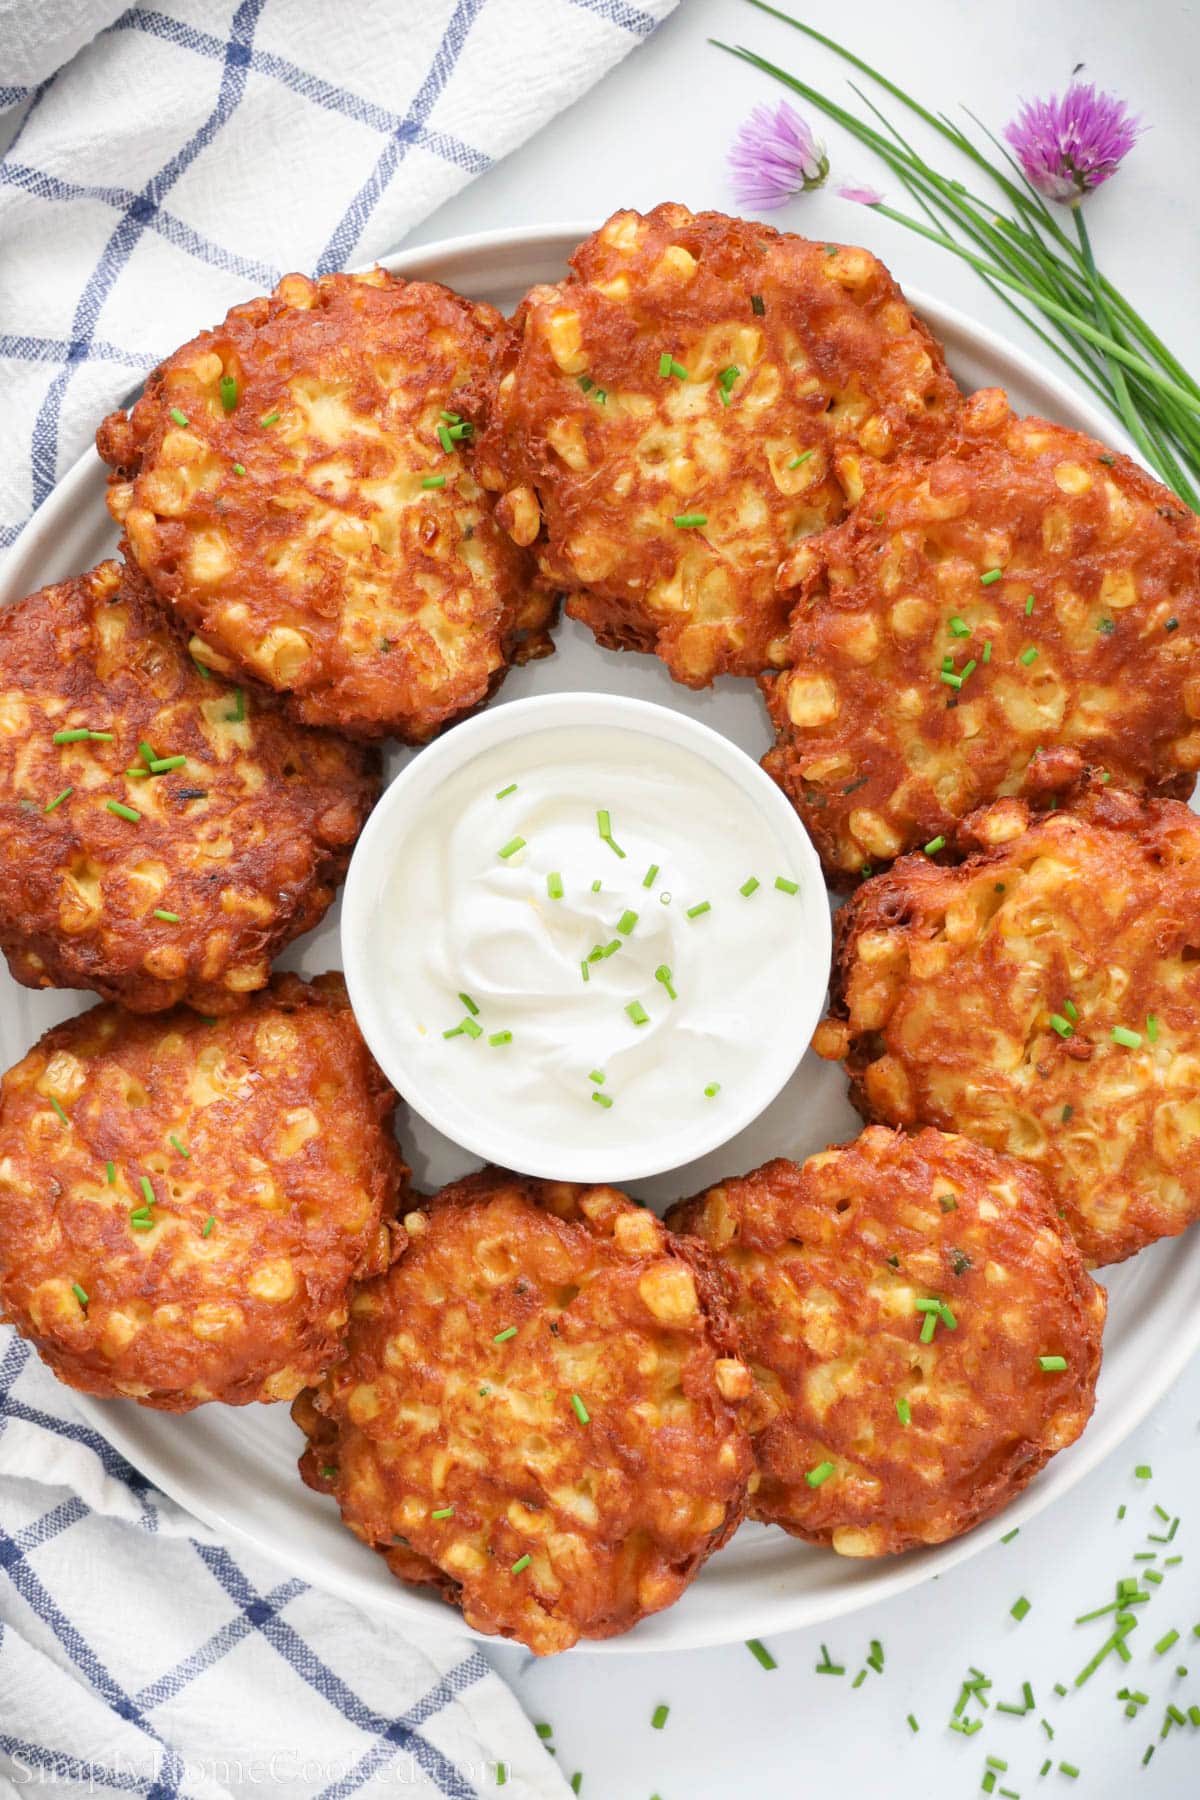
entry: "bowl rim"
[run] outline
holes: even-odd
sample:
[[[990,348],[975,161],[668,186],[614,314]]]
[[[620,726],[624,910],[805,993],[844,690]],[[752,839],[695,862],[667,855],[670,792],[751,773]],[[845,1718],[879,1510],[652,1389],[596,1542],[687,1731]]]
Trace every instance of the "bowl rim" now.
[[[619,1186],[661,1175],[719,1149],[758,1118],[793,1076],[823,1011],[832,956],[832,930],[822,870],[810,837],[784,795],[759,764],[733,741],[693,716],[633,696],[591,690],[554,692],[491,704],[422,748],[393,779],[379,799],[353,851],[342,897],[340,944],[345,980],[358,1026],[377,1063],[406,1103],[439,1132],[475,1156],[535,1178]],[[395,984],[380,979],[379,917],[386,886],[404,855],[405,840],[436,805],[439,791],[475,759],[514,741],[573,728],[630,733],[672,745],[732,782],[767,821],[788,851],[800,882],[801,911],[796,922],[801,1003],[790,1008],[780,1027],[780,1042],[738,1102],[645,1140],[623,1139],[608,1147],[542,1143],[472,1109],[469,1086],[454,1090],[425,1072],[396,1027],[389,999]]]

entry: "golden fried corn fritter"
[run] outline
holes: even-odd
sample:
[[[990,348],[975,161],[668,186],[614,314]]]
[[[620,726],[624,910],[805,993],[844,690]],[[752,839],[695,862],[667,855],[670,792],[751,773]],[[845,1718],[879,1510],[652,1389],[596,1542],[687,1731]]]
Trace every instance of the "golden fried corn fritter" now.
[[[1068,788],[1089,765],[1109,771],[1120,783],[1187,798],[1200,764],[1200,526],[1186,507],[1135,464],[1074,431],[1012,414],[1001,390],[984,390],[967,401],[952,441],[931,461],[905,455],[876,475],[863,502],[840,528],[790,554],[782,578],[797,587],[787,671],[761,680],[778,737],[764,764],[800,812],[832,879],[844,885],[862,871],[942,837],[979,804],[1020,791],[1043,796]]]
[[[656,651],[679,682],[703,688],[719,673],[751,675],[785,660],[787,599],[775,590],[776,567],[792,543],[838,521],[861,493],[863,467],[904,447],[936,448],[960,399],[934,339],[913,315],[887,270],[864,249],[810,242],[756,223],[664,204],[645,216],[623,210],[577,249],[566,281],[533,288],[516,314],[510,344],[498,361],[495,393],[477,464],[485,485],[505,490],[497,514],[519,545],[532,545],[545,578],[572,594],[568,607],[608,647]]]
[[[92,1394],[130,1396],[151,1407],[183,1412],[211,1399],[231,1404],[290,1399],[340,1353],[352,1282],[383,1270],[404,1235],[392,1220],[407,1174],[389,1127],[395,1099],[358,1034],[339,975],[306,982],[284,974],[230,1018],[207,1021],[184,1009],[165,1017],[137,1018],[105,1004],[54,1028],[0,1083],[0,1310],[66,1384]]]
[[[108,506],[127,534],[129,550],[156,592],[190,626],[196,656],[223,672],[241,671],[290,696],[290,708],[302,721],[369,738],[390,735],[419,744],[489,696],[510,664],[549,653],[550,600],[531,588],[533,565],[494,524],[491,505],[470,471],[471,426],[451,405],[455,389],[485,375],[502,316],[437,284],[403,281],[378,269],[361,275],[286,276],[272,295],[235,307],[217,330],[202,333],[155,369],[131,414],[113,413],[97,434],[99,454],[115,468]]]
[[[1118,1262],[1157,1239],[1177,1234],[1200,1215],[1200,1021],[1196,1012],[1200,958],[1200,819],[1181,803],[1118,792],[1096,781],[1066,810],[1035,817],[1021,800],[1002,800],[965,822],[961,845],[980,847],[960,867],[946,869],[915,855],[863,885],[839,915],[831,1016],[813,1040],[822,1056],[846,1059],[855,1103],[866,1117],[908,1127],[920,1121],[955,1130],[1031,1162],[1044,1174],[1085,1257],[1092,1265]]]
[[[289,722],[271,696],[239,690],[198,670],[134,573],[108,561],[88,574],[42,590],[0,612],[0,942],[15,979],[29,987],[89,987],[139,1012],[156,1011],[186,999],[207,1012],[227,1012],[268,981],[272,955],[323,917],[379,789],[379,755]]]
[[[871,1557],[954,1538],[1002,1509],[1055,1453],[1076,1440],[1092,1413],[1107,1300],[1057,1220],[1043,1180],[1028,1167],[957,1137],[926,1129],[912,1138],[871,1126],[854,1142],[814,1154],[802,1165],[781,1159],[717,1186],[668,1215],[679,1228],[697,1233],[718,1253],[734,1294],[734,1324],[757,1383],[753,1516],[850,1557]]]
[[[737,1410],[751,1387],[749,1372],[737,1357],[719,1283],[700,1245],[671,1237],[659,1220],[612,1189],[546,1184],[491,1169],[456,1185],[404,1219],[410,1246],[400,1262],[354,1297],[347,1358],[293,1408],[311,1443],[300,1466],[308,1485],[335,1494],[349,1529],[381,1553],[401,1580],[433,1584],[482,1632],[516,1638],[540,1655],[619,1633],[678,1599],[708,1555],[726,1541],[744,1514],[751,1456]]]

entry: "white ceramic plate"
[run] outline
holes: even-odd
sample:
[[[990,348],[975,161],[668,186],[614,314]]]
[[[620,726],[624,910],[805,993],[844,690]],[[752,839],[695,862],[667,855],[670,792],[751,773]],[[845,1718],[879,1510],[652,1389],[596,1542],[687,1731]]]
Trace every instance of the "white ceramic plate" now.
[[[818,1623],[914,1586],[970,1557],[1068,1491],[1139,1425],[1200,1344],[1200,1234],[1200,1230],[1160,1245],[1107,1276],[1112,1299],[1096,1413],[1081,1442],[1055,1459],[1003,1515],[946,1547],[877,1562],[850,1562],[759,1526],[744,1526],[730,1547],[713,1559],[678,1605],[594,1650],[611,1653],[697,1647]],[[183,1417],[78,1397],[80,1408],[130,1462],[229,1541],[251,1546],[310,1582],[426,1632],[461,1630],[461,1621],[427,1591],[403,1587],[339,1524],[334,1504],[302,1487],[294,1466],[301,1440],[284,1407],[205,1408]],[[609,688],[692,713],[757,757],[769,743],[764,712],[753,683],[727,681],[700,695],[674,685],[655,658],[601,651],[582,627],[563,621],[556,657],[511,675],[494,705],[539,692]],[[854,1134],[861,1124],[847,1101],[841,1071],[808,1055],[780,1097],[725,1150],[640,1186],[639,1193],[658,1206],[777,1155],[799,1156]],[[392,258],[387,266],[406,275],[436,278],[509,311],[529,284],[558,277],[573,247],[592,226],[481,234]],[[0,604],[90,566],[113,548],[115,537],[103,504],[104,470],[90,451],[60,484],[17,544],[0,591]],[[1125,446],[1108,418],[1001,339],[927,297],[912,293],[913,304],[944,344],[954,373],[965,388],[1003,384],[1016,405]],[[5,1066],[17,1060],[42,1031],[90,1003],[86,995],[29,993],[0,972],[0,1052]],[[401,1115],[401,1134],[419,1184],[431,1187],[466,1172],[471,1159],[429,1127]],[[337,912],[282,961],[310,973],[329,968],[338,960]]]

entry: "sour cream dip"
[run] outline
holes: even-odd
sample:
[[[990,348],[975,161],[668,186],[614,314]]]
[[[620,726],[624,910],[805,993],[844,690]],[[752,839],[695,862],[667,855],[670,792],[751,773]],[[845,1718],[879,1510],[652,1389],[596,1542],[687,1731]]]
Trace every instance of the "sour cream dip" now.
[[[792,808],[760,769],[734,745],[680,713],[615,696],[565,694],[502,705],[460,726],[416,757],[383,797],[354,855],[343,910],[344,959],[352,1003],[372,1052],[408,1102],[451,1139],[482,1157],[547,1178],[622,1182],[689,1162],[744,1128],[780,1090],[806,1048],[825,993],[830,945],[828,906],[815,854]]]

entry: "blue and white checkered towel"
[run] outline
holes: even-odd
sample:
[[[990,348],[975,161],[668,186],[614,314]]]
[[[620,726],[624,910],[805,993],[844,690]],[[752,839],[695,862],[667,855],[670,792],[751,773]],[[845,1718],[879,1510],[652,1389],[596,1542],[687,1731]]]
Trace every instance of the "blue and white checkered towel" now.
[[[370,260],[584,90],[652,30],[676,0],[174,0],[122,13],[108,0],[0,0],[0,360],[5,392],[4,449],[0,459],[0,553],[90,440],[97,422],[163,354],[289,269],[326,270]],[[160,1800],[219,1800],[267,1788],[294,1800],[396,1790],[414,1796],[494,1794],[501,1762],[513,1800],[570,1792],[504,1685],[466,1639],[440,1638],[423,1645],[223,1545],[140,1478],[73,1410],[70,1397],[8,1331],[0,1331],[0,1793],[50,1785],[65,1793],[118,1791]]]

